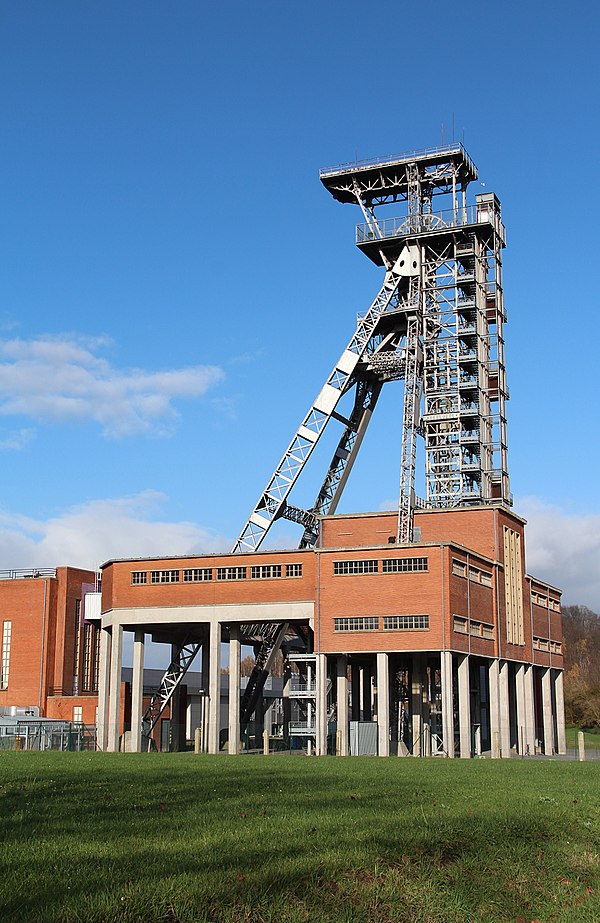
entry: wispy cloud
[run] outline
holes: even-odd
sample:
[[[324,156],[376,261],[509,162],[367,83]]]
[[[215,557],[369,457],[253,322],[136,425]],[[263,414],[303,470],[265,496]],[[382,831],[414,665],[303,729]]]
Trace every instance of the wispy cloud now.
[[[567,604],[584,604],[600,613],[600,514],[569,514],[558,506],[546,503],[534,497],[525,497],[515,502],[515,511],[527,519],[526,536],[527,569],[529,573],[563,589],[563,602]]]
[[[19,451],[32,441],[35,436],[35,431],[30,428],[22,428],[22,429],[8,433],[4,435],[0,436],[0,451]]]
[[[199,398],[224,378],[221,367],[208,365],[161,371],[146,371],[139,369],[118,369],[97,353],[108,344],[104,338],[86,339],[70,335],[57,336],[41,336],[34,340],[12,339],[0,340],[0,414],[26,416],[38,421],[70,422],[92,420],[100,424],[105,435],[115,437],[144,433],[167,434],[178,414],[172,402],[177,398]]]
[[[3,568],[52,567],[65,564],[93,569],[110,558],[181,554],[224,551],[229,549],[231,542],[210,529],[185,521],[169,521],[159,518],[160,510],[166,499],[163,494],[153,491],[144,491],[134,497],[96,500],[72,508],[53,518],[41,520],[0,511],[0,560]]]

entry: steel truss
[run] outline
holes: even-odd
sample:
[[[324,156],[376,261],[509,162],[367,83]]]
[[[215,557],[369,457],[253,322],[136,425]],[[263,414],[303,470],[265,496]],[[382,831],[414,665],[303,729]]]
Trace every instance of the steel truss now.
[[[144,733],[148,738],[148,743],[150,747],[150,737],[162,713],[170,702],[202,645],[202,641],[197,639],[197,632],[187,636],[182,643],[176,645],[172,655],[172,660],[162,678],[158,689],[152,696],[142,718],[142,726]]]
[[[461,144],[451,144],[444,148],[321,171],[321,180],[337,201],[358,203],[366,222],[357,244],[376,263],[386,268],[383,285],[369,309],[357,321],[355,332],[298,429],[248,519],[232,551],[256,551],[277,518],[284,518],[304,526],[300,547],[313,547],[317,540],[319,515],[335,512],[384,382],[404,377],[398,541],[412,542],[415,507],[443,508],[499,500],[510,503],[507,463],[503,329],[504,315],[501,276],[501,251],[505,243],[499,203],[494,194],[477,195],[475,208],[466,204],[466,188],[478,172]],[[345,427],[314,504],[308,510],[289,504],[287,499],[330,420],[342,422]],[[418,436],[424,436],[426,499],[420,504],[414,492]],[[406,202],[407,216],[378,223],[375,208],[393,202]],[[355,388],[354,407],[347,420],[335,410],[343,396]],[[449,195],[452,207],[436,215],[432,209],[433,195]]]

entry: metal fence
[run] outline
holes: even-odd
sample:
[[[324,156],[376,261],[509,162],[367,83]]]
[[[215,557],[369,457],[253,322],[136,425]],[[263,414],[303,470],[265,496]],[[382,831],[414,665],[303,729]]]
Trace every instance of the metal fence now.
[[[1,725],[0,730],[0,751],[12,750],[55,751],[94,751],[96,747],[96,726],[77,723],[61,722],[18,722],[13,725]]]

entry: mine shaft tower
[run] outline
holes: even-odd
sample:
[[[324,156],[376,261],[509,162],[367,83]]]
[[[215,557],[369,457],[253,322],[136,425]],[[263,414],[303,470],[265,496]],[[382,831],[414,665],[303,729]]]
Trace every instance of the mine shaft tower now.
[[[467,204],[467,187],[477,179],[477,169],[460,142],[436,148],[323,169],[320,181],[338,202],[358,204],[365,221],[356,228],[356,245],[377,265],[386,268],[382,287],[366,312],[359,315],[354,333],[302,422],[249,517],[233,549],[237,552],[257,551],[273,523],[281,517],[304,526],[300,547],[314,547],[318,534],[318,516],[334,514],[384,383],[404,379],[398,530],[398,543],[412,542],[414,508],[438,509],[502,501],[510,505],[505,405],[507,399],[503,331],[505,319],[500,256],[506,241],[499,201],[493,193],[476,194],[474,204]],[[333,419],[344,429],[314,504],[308,510],[294,506],[287,500],[324,430]],[[424,440],[426,497],[414,496],[418,437]],[[353,410],[346,418],[336,409],[347,392],[354,392]],[[404,213],[395,217],[378,217],[378,210],[398,203]]]
[[[412,543],[414,509],[440,509],[500,502],[510,505],[505,404],[507,399],[503,331],[505,319],[500,258],[506,241],[499,200],[493,193],[476,194],[474,204],[467,204],[467,187],[477,179],[477,169],[460,142],[436,148],[328,168],[319,173],[324,186],[338,202],[358,204],[365,221],[356,228],[356,245],[377,265],[386,269],[382,286],[367,311],[358,315],[355,331],[293,437],[234,545],[233,553],[257,551],[275,521],[284,518],[302,525],[301,549],[317,545],[319,515],[334,514],[385,382],[404,379],[397,542]],[[288,631],[287,623],[241,625],[242,641],[255,647],[256,663],[241,702],[241,726],[247,724],[260,697],[271,664]],[[319,440],[331,420],[342,426],[342,433],[314,503],[308,510],[293,505],[287,500]],[[172,661],[143,719],[152,729],[202,645],[194,631],[174,648]],[[417,439],[424,439],[426,497],[415,497]],[[344,396],[353,393],[352,411],[345,417],[336,409]],[[397,204],[402,215],[378,217],[377,212]]]

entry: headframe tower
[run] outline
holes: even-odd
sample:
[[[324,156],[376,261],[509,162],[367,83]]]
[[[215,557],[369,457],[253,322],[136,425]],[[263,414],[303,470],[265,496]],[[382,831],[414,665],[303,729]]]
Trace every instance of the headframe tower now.
[[[413,539],[413,514],[416,507],[435,509],[496,502],[511,503],[507,464],[506,390],[503,327],[505,321],[501,254],[506,242],[499,201],[493,193],[476,193],[474,205],[467,202],[467,187],[477,179],[477,169],[460,142],[440,147],[322,169],[320,181],[338,202],[358,204],[365,221],[356,228],[356,245],[376,264],[385,268],[384,282],[368,310],[358,316],[355,332],[306,414],[249,517],[233,549],[237,553],[257,550],[274,522],[281,517],[304,526],[300,548],[316,545],[318,517],[335,511],[384,383],[404,379],[397,542],[410,543]],[[333,419],[344,428],[315,501],[308,510],[294,506],[287,500],[322,434]],[[426,496],[418,499],[414,493],[418,437],[424,438]],[[353,391],[353,409],[346,418],[336,410],[341,398]],[[401,216],[379,217],[379,209],[398,204]]]
[[[358,315],[355,331],[298,428],[239,535],[232,553],[256,552],[276,519],[284,518],[303,526],[300,548],[315,547],[318,537],[318,517],[335,512],[385,382],[404,379],[397,542],[407,545],[413,541],[413,515],[416,508],[440,509],[511,501],[507,466],[506,387],[503,329],[505,320],[501,254],[506,242],[499,201],[493,193],[476,193],[474,204],[467,204],[467,186],[477,180],[477,169],[460,142],[435,148],[321,169],[321,183],[338,202],[358,204],[365,222],[356,227],[356,246],[385,271],[382,286],[367,311]],[[247,723],[260,696],[271,663],[287,631],[287,624],[241,625],[242,639],[255,645],[256,663],[241,702],[242,727]],[[342,432],[314,503],[308,509],[293,505],[288,498],[320,438],[331,421],[341,425]],[[172,661],[144,716],[151,730],[201,647],[201,641],[193,634],[175,647]],[[424,439],[426,497],[414,495],[418,438]],[[353,394],[352,410],[346,417],[337,410],[341,399]],[[401,214],[391,218],[380,214],[396,204]]]

